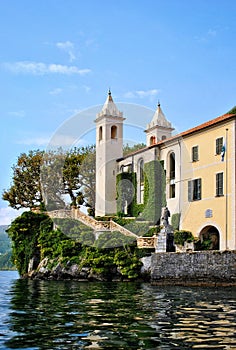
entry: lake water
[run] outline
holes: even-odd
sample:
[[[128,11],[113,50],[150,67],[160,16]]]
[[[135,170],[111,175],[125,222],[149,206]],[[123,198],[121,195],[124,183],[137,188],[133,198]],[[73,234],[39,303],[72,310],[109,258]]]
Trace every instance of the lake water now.
[[[18,279],[17,273],[0,271],[0,349],[54,349],[171,349],[236,349],[236,288],[163,287],[140,283],[85,283],[73,281],[34,281]]]

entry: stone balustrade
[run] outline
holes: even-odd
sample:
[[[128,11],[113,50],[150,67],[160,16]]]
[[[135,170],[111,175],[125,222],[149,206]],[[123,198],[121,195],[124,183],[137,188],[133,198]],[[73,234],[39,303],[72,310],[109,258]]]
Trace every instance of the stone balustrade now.
[[[47,212],[47,215],[52,218],[71,218],[71,210],[61,209],[60,210],[56,210]]]
[[[139,237],[137,240],[137,247],[140,248],[155,248],[157,239],[158,238],[154,236],[152,237]]]
[[[70,210],[59,210],[51,211],[47,213],[51,218],[69,218],[73,219],[78,220],[91,228],[95,231],[118,231],[122,233],[127,236],[131,236],[135,238],[135,239],[139,237],[134,233],[128,230],[124,227],[111,220],[109,221],[99,221],[90,216],[87,215],[77,208],[73,208]]]
[[[118,231],[122,233],[127,236],[131,236],[137,239],[139,237],[136,234],[130,231],[124,227],[120,225],[112,220],[110,220],[110,230],[113,231]]]

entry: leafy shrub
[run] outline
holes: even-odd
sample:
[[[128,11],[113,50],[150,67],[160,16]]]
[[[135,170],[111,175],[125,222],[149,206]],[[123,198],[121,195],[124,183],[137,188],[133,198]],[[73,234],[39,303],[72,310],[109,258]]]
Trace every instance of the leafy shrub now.
[[[33,256],[38,263],[40,259],[40,250],[38,244],[38,240],[40,233],[40,225],[49,217],[44,214],[36,214],[30,211],[27,211],[13,221],[7,232],[12,241],[12,262],[16,267],[20,275],[27,273],[30,260]]]
[[[179,230],[180,217],[180,213],[174,213],[176,214],[172,214],[171,217],[171,226],[172,226],[174,230]]]
[[[179,231],[175,231],[174,236],[174,243],[180,245],[184,246],[184,242],[192,242],[194,241],[194,237],[192,233],[189,231],[181,230]]]
[[[156,234],[160,232],[161,228],[160,226],[157,226],[149,228],[149,229],[146,233],[145,235],[144,233],[144,237],[151,237]]]
[[[99,235],[98,239],[94,242],[95,247],[102,249],[109,248],[120,247],[124,247],[124,246],[136,244],[136,242],[133,237],[127,236],[117,231],[112,231],[114,232],[105,232]]]

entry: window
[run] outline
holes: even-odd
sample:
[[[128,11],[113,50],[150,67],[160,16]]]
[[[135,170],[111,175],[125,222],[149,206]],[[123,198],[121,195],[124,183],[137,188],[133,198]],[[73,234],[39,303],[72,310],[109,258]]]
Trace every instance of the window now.
[[[102,126],[100,126],[99,129],[99,141],[101,141],[103,136],[102,133],[103,129],[102,131]]]
[[[150,141],[150,145],[152,145],[156,144],[156,137],[155,136],[151,136]]]
[[[198,150],[198,146],[194,146],[193,148],[192,146],[192,161],[195,162],[199,160]]]
[[[162,135],[161,140],[165,140],[167,137],[164,135]]]
[[[139,172],[140,180],[140,184],[143,184],[144,182],[144,162],[142,158],[139,163]]]
[[[216,196],[223,196],[223,173],[217,173],[216,176]]]
[[[120,169],[120,173],[121,171],[123,174],[124,170],[124,165],[121,165]]]
[[[117,126],[114,126],[114,124],[111,128],[111,139],[116,139],[117,137]]]
[[[174,179],[175,177],[175,153],[173,152],[171,152],[169,156],[169,173],[170,179]]]
[[[216,155],[220,155],[222,151],[223,143],[223,137],[219,137],[221,138],[217,138],[216,141]]]
[[[137,174],[137,202],[140,203],[138,204],[143,203],[144,197],[144,161],[142,158],[138,161]]]
[[[197,200],[201,200],[201,179],[199,178],[200,179],[196,179],[188,181],[188,200],[189,202]]]
[[[175,198],[175,184],[171,184],[170,187],[170,192],[169,197],[171,198]]]
[[[171,152],[169,156],[169,174],[170,180],[169,197],[171,198],[175,198],[175,166],[175,153],[173,152]]]

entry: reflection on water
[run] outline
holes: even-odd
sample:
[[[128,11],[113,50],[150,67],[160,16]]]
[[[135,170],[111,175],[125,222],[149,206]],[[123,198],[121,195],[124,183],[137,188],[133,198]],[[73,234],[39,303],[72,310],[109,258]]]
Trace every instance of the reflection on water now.
[[[7,294],[8,302],[8,312],[4,317],[0,340],[0,349],[125,349],[236,349],[236,294],[234,288],[200,288],[151,286],[148,284],[130,283],[81,283],[73,281],[38,281],[16,280]]]

